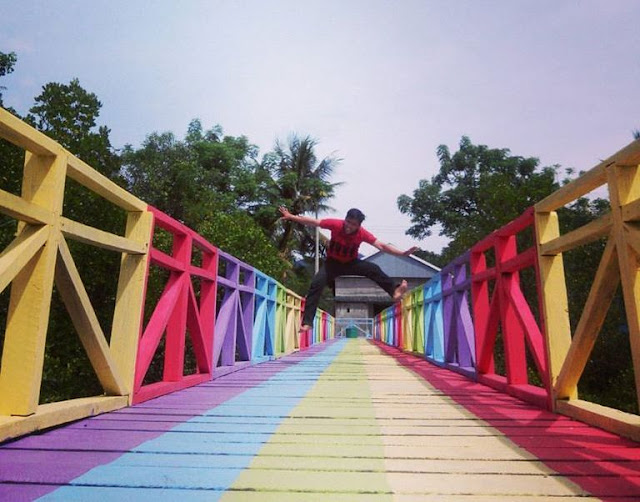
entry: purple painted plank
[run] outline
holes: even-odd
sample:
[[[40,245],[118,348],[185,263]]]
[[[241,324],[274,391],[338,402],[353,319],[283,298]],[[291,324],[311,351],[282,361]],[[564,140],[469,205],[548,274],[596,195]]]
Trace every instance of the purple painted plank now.
[[[178,424],[194,418],[274,376],[297,362],[325,349],[330,343],[305,352],[249,367],[243,371],[229,375],[222,379],[216,380],[151,400],[131,408],[127,408],[77,422],[69,426],[26,437],[0,446],[0,500],[32,500],[48,493],[95,467],[112,461],[146,441],[157,437]],[[103,426],[108,423],[119,423],[124,426],[119,430]],[[24,483],[11,483],[11,479],[24,481]]]
[[[0,484],[0,500],[4,501],[19,502],[30,502],[51,492],[58,488],[58,485],[35,484],[25,484],[20,483],[16,484]]]

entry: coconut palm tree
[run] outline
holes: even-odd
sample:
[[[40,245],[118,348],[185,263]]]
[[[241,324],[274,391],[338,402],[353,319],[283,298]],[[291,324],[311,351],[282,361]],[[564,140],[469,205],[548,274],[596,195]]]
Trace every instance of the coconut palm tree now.
[[[319,161],[315,152],[317,141],[309,136],[301,137],[295,134],[290,136],[286,144],[276,141],[274,151],[266,155],[263,163],[271,173],[272,206],[285,205],[295,214],[315,214],[331,209],[327,203],[334,195],[335,188],[342,183],[331,183],[330,180],[340,160],[333,155],[326,157]],[[283,254],[289,255],[294,249],[304,255],[311,251],[315,238],[313,231],[306,227],[285,222],[280,230],[275,230],[277,247]]]

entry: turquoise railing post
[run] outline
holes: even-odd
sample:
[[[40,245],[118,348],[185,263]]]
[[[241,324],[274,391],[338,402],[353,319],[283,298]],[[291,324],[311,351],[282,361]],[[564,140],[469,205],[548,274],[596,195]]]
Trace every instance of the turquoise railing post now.
[[[276,290],[277,286],[275,280],[259,271],[255,269],[255,308],[253,330],[252,353],[251,361],[258,362],[271,358],[275,355],[275,333],[276,311]]]
[[[424,317],[425,347],[424,354],[427,359],[439,365],[444,364],[444,340],[443,311],[442,278],[441,274],[438,274],[424,285]]]

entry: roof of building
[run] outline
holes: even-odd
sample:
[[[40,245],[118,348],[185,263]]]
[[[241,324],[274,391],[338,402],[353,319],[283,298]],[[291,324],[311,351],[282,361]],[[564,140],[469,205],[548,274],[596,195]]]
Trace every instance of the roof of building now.
[[[435,275],[441,269],[434,265],[413,255],[407,256],[396,256],[380,251],[364,259],[380,266],[385,273],[391,277],[414,278],[422,278],[427,279]]]

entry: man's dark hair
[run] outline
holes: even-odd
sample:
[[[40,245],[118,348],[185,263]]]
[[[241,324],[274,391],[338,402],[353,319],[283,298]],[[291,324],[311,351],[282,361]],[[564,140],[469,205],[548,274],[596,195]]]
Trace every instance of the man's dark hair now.
[[[355,208],[350,208],[352,209],[349,209],[346,215],[346,219],[351,219],[356,220],[360,223],[364,222],[365,216],[359,209]]]

